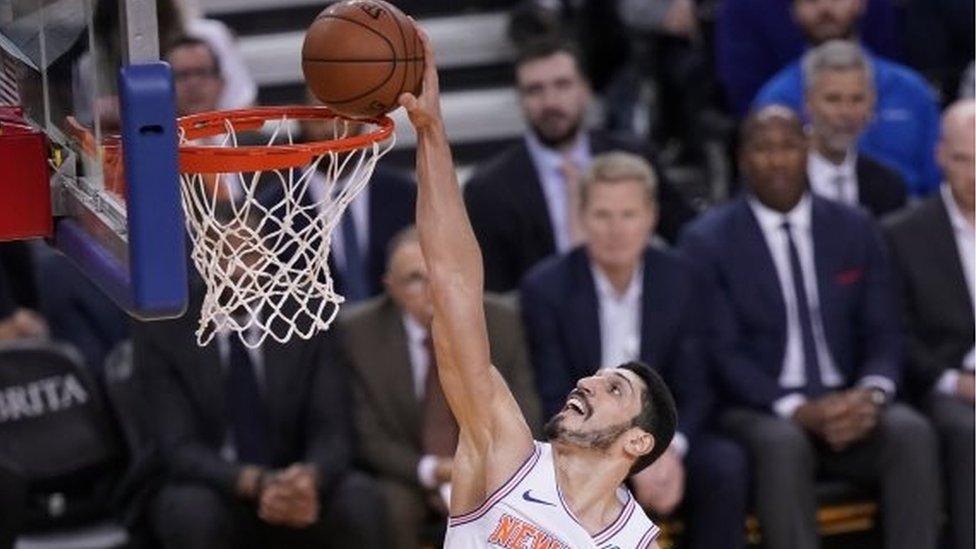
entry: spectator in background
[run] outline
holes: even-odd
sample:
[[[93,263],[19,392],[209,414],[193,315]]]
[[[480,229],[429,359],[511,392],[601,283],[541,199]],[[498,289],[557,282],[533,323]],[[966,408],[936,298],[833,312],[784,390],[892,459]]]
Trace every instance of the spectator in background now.
[[[38,264],[39,286],[44,289],[40,294],[41,312],[49,325],[52,339],[72,344],[81,354],[88,368],[95,373],[97,379],[103,379],[104,360],[112,349],[129,336],[129,317],[63,255],[48,249],[39,253]]]
[[[907,389],[932,420],[942,439],[951,533],[956,549],[970,548],[976,545],[974,534],[974,469],[974,403],[976,399],[976,356],[974,322],[976,306],[975,270],[976,238],[974,232],[976,209],[976,181],[974,161],[976,142],[976,106],[971,99],[954,104],[944,114],[942,136],[937,155],[946,180],[938,194],[928,198],[917,207],[886,220],[885,227],[899,279],[907,328]]]
[[[416,186],[410,178],[381,164],[375,168],[368,184],[350,204],[332,234],[331,252],[329,266],[338,291],[351,303],[378,295],[382,292],[388,245],[395,235],[413,222],[416,200]],[[330,140],[335,137],[332,120],[302,120],[302,141]],[[318,202],[324,201],[327,186],[323,175],[316,172],[309,185],[308,199]],[[309,105],[320,105],[310,93],[306,96]],[[319,167],[325,169],[329,162],[323,161]]]
[[[881,240],[871,219],[861,211],[809,194],[805,174],[807,142],[798,116],[782,106],[763,108],[744,121],[738,158],[748,191],[732,202],[716,208],[688,227],[682,238],[682,251],[701,268],[710,286],[711,349],[720,382],[727,400],[719,421],[724,429],[746,447],[752,461],[756,506],[765,546],[771,549],[802,549],[819,547],[813,481],[820,473],[880,486],[885,548],[935,548],[939,518],[939,481],[935,434],[925,419],[906,406],[892,401],[901,372],[901,339],[895,293]]]
[[[592,375],[599,369],[638,359],[657,368],[673,392],[679,411],[679,428],[667,452],[656,462],[630,480],[638,501],[657,515],[670,515],[682,500],[687,500],[690,548],[743,547],[747,489],[746,459],[738,445],[705,431],[711,400],[704,344],[703,309],[691,267],[671,252],[652,249],[647,242],[657,218],[656,179],[649,165],[638,155],[614,152],[597,155],[581,183],[580,216],[587,243],[566,255],[550,258],[532,269],[521,284],[521,299],[537,382],[547,418],[562,409],[565,395],[574,388],[579,379]],[[685,496],[685,470],[689,487]]]
[[[868,53],[873,68],[876,99],[871,120],[860,140],[860,150],[897,170],[905,180],[912,195],[921,196],[936,188],[941,178],[933,157],[939,130],[938,107],[934,95],[926,82],[914,71],[878,55]],[[793,0],[795,19],[804,32],[810,45],[814,47],[832,40],[858,41],[857,25],[865,10],[864,0]],[[800,59],[784,68],[763,86],[754,101],[757,107],[773,104],[786,105],[798,111],[802,109],[805,82]]]
[[[901,24],[901,33],[905,51],[904,62],[920,72],[936,89],[943,101],[949,101],[954,97],[962,76],[974,55],[974,2],[970,0],[899,0],[893,4],[899,5]]]
[[[810,148],[807,163],[807,173],[812,193],[853,206],[861,205],[874,216],[878,217],[903,207],[907,200],[906,184],[897,173],[858,150],[858,141],[870,119],[876,98],[871,62],[856,43],[836,40],[828,42],[809,51],[803,58],[805,109],[809,120]]]
[[[580,242],[578,210],[575,204],[579,175],[590,163],[594,154],[616,149],[638,152],[643,148],[632,141],[585,129],[584,117],[591,100],[590,89],[580,70],[576,55],[571,47],[554,40],[546,40],[527,46],[520,54],[515,67],[521,106],[529,129],[524,140],[482,165],[467,184],[465,190],[466,205],[484,257],[486,289],[503,292],[516,289],[523,275],[542,258],[557,252],[566,252]],[[680,226],[695,214],[682,196],[663,179],[658,190],[661,209],[660,233],[666,240],[675,237]]]
[[[172,2],[177,6],[187,35],[206,41],[216,55],[221,71],[221,76],[225,84],[217,104],[219,110],[249,107],[257,101],[257,84],[251,75],[233,32],[223,22],[216,19],[205,18],[197,0],[157,0],[161,2]]]
[[[433,357],[429,332],[434,307],[427,286],[427,271],[415,228],[410,227],[391,240],[388,264],[384,278],[386,293],[346,312],[341,319],[340,329],[354,378],[354,412],[360,455],[381,480],[390,510],[397,549],[416,549],[426,524],[442,525],[448,507],[440,492],[441,487],[450,482],[457,439],[457,425],[441,392]],[[542,422],[518,314],[497,298],[487,297],[485,304],[494,365],[507,381],[533,432],[540,433]]]
[[[330,333],[307,340],[295,338],[287,344],[267,343],[253,350],[245,347],[236,333],[221,331],[207,347],[198,346],[194,333],[198,324],[194,314],[177,319],[138,324],[134,330],[134,365],[142,372],[163,459],[168,475],[152,506],[150,519],[154,532],[164,548],[325,547],[388,547],[385,507],[378,488],[371,479],[351,469],[352,439],[347,385],[342,364]],[[199,310],[202,298],[201,281],[194,281],[189,311]]]
[[[805,47],[804,32],[794,21],[792,12],[797,5],[789,0],[721,0],[716,19],[716,66],[719,77],[725,88],[727,99],[733,112],[740,117],[745,115],[757,92],[767,80],[802,54]],[[877,55],[898,59],[900,53],[896,14],[889,0],[866,0],[866,10],[859,29],[863,42]],[[835,0],[820,0],[830,2]]]
[[[183,116],[216,110],[224,87],[219,61],[211,46],[205,40],[191,37],[183,37],[175,41],[163,54],[163,59],[171,65],[176,91],[176,108],[178,116]]]

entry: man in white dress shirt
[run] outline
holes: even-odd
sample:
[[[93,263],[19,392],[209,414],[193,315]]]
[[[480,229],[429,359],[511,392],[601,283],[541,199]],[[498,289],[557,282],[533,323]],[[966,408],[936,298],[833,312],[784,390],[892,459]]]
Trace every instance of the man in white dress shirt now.
[[[969,548],[976,545],[974,533],[974,468],[974,403],[976,399],[976,349],[974,345],[975,276],[976,232],[974,221],[976,213],[976,175],[974,169],[974,147],[976,143],[976,104],[968,100],[955,103],[945,112],[937,159],[946,179],[940,192],[911,209],[886,221],[885,227],[899,279],[907,327],[907,373],[911,395],[932,420],[941,437],[949,511],[949,532],[956,548]]]
[[[858,150],[858,142],[871,118],[876,100],[873,70],[870,59],[864,54],[861,46],[853,42],[834,40],[812,49],[803,57],[805,108],[809,120],[810,146],[807,163],[807,173],[812,193],[853,206],[860,205],[878,217],[903,207],[907,199],[907,187],[901,176],[895,171]]]

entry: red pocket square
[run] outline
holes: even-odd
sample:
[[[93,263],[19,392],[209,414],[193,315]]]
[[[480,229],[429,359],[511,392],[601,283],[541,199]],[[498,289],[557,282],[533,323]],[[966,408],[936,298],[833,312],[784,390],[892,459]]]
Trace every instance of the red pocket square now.
[[[858,281],[863,277],[864,271],[862,268],[854,268],[838,272],[835,276],[836,283],[840,285],[847,285],[852,284]]]

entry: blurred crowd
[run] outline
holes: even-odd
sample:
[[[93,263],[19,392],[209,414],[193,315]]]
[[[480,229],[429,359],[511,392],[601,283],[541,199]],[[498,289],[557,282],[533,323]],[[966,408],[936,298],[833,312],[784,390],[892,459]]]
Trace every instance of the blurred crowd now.
[[[660,460],[628,481],[637,499],[654,517],[683,521],[682,548],[744,548],[746,515],[755,514],[768,549],[818,548],[818,485],[837,480],[867,492],[878,504],[880,541],[884,548],[974,547],[974,404],[976,400],[976,104],[973,99],[973,3],[953,0],[536,0],[520,2],[511,11],[509,34],[518,52],[511,69],[527,131],[508,148],[476,165],[464,186],[464,200],[484,257],[487,323],[493,358],[537,436],[580,378],[634,359],[658,369],[676,396],[679,432]],[[204,282],[192,279],[188,312],[178,320],[134,321],[112,304],[66,259],[38,243],[0,243],[0,548],[24,533],[65,530],[105,519],[124,525],[136,547],[435,547],[443,535],[458,433],[437,379],[429,332],[432,315],[425,262],[413,225],[416,192],[412,175],[382,164],[333,233],[330,267],[345,304],[333,329],[314,338],[247,348],[235,334],[219,332],[209,346],[198,347],[195,335]],[[251,105],[257,89],[227,27],[160,0],[162,57],[172,65],[180,115]],[[709,167],[708,143],[717,144],[731,171],[720,200],[691,191],[676,167]],[[304,139],[323,139],[322,128],[306,125]]]

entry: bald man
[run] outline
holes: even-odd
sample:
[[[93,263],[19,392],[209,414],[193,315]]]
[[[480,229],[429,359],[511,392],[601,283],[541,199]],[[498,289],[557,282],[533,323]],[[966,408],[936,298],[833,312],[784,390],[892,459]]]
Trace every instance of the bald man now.
[[[954,104],[945,111],[936,157],[945,177],[939,193],[926,199],[916,207],[886,220],[885,227],[898,277],[907,325],[907,386],[913,390],[911,396],[931,419],[941,439],[950,518],[949,531],[954,547],[971,549],[976,543],[974,532],[974,468],[974,437],[974,396],[976,392],[976,358],[974,320],[976,292],[974,285],[976,190],[974,151],[976,144],[976,102],[965,100]]]
[[[886,548],[934,548],[937,533],[939,490],[935,432],[920,414],[892,400],[901,371],[901,335],[893,285],[880,236],[871,218],[861,210],[810,194],[806,177],[807,139],[796,114],[783,106],[761,108],[744,121],[738,154],[746,191],[736,199],[705,214],[685,231],[680,245],[710,283],[713,364],[727,400],[720,405],[720,426],[743,445],[751,458],[757,511],[767,549],[811,549],[819,547],[814,482],[821,474],[879,487]]]

